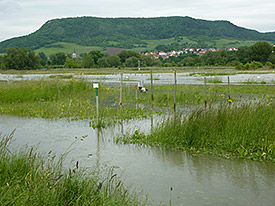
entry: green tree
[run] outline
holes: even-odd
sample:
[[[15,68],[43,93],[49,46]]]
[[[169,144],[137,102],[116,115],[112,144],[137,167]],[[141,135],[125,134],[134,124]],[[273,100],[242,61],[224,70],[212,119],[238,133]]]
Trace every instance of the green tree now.
[[[110,64],[108,62],[106,57],[101,57],[103,58],[98,59],[98,67],[104,68],[109,67],[110,67]]]
[[[93,57],[90,55],[86,53],[84,53],[82,59],[82,64],[84,68],[90,68],[94,67],[95,63]]]
[[[140,58],[139,58],[142,64],[142,65],[147,66],[153,66],[154,64],[154,57],[151,55],[140,55]]]
[[[122,51],[117,54],[120,58],[121,59],[121,63],[127,62],[125,61],[130,57],[135,57],[139,58],[140,54],[134,51],[130,50],[124,50]]]
[[[254,45],[250,47],[251,57],[251,61],[258,61],[264,64],[265,64],[272,53],[273,48],[272,47],[268,42],[260,41],[254,44]]]
[[[194,62],[195,62],[193,57],[187,57],[182,60],[182,64],[185,66],[194,66]]]
[[[50,55],[49,59],[51,64],[54,65],[64,65],[66,61],[66,57],[65,53],[61,52],[58,53]]]
[[[137,67],[138,65],[138,58],[134,56],[127,58],[125,62],[126,66],[129,67]]]
[[[11,47],[7,49],[7,54],[3,57],[3,61],[2,63],[6,69],[25,70],[31,69],[35,69],[39,68],[39,57],[35,55],[34,51],[26,48],[23,48]]]
[[[239,47],[237,53],[238,58],[241,63],[244,64],[245,64],[250,61],[251,58],[250,57],[251,51],[250,53],[250,48],[248,47]]]
[[[107,56],[107,61],[110,66],[112,67],[114,67],[112,66],[117,67],[121,65],[121,60],[119,56],[117,55],[112,55],[108,57]]]
[[[81,68],[81,64],[78,59],[74,59],[67,57],[66,60],[65,64],[65,68]]]
[[[47,64],[48,60],[48,59],[44,52],[39,52],[38,55],[40,59],[40,63],[43,67],[44,66]]]
[[[95,65],[99,64],[98,63],[98,59],[102,58],[104,55],[103,53],[98,50],[94,50],[96,51],[90,51],[88,55],[92,57],[94,61]]]

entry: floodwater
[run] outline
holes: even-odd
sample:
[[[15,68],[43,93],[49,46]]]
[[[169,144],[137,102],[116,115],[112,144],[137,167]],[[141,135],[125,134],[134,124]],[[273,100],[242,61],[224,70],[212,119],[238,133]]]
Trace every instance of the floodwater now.
[[[275,84],[275,72],[269,73],[271,72],[263,72],[256,74],[239,74],[229,75],[231,84],[243,84],[247,82],[254,82],[258,84],[265,82],[265,84]],[[121,76],[118,74],[94,75],[71,75],[75,78],[82,78],[88,81],[93,82],[100,82],[101,84],[114,85],[119,85]],[[44,78],[49,78],[50,76],[67,75],[65,74],[30,74],[24,75],[4,74],[0,74],[0,81],[11,81],[30,80],[35,79],[33,80],[38,80]],[[146,73],[142,74],[141,73],[135,74],[133,73],[129,74],[125,73],[123,76],[123,84],[128,84],[133,85],[141,82],[145,85],[150,85],[151,83],[150,74]],[[176,77],[177,79],[177,84],[204,84],[204,77],[199,75],[193,75],[193,72],[184,72],[182,73],[177,73]],[[174,84],[174,73],[153,73],[153,81],[154,85],[161,85]],[[223,82],[220,84],[227,84],[228,80],[228,76],[222,76],[217,75],[213,76],[207,76],[207,79],[217,78]]]
[[[152,148],[133,145],[123,145],[114,143],[114,137],[139,129],[145,132],[150,132],[152,124],[152,119],[142,120],[135,120],[116,125],[99,131],[90,127],[87,121],[82,121],[68,122],[65,120],[48,120],[36,118],[26,118],[6,116],[0,116],[0,131],[4,134],[9,133],[16,128],[13,145],[36,145],[39,152],[46,154],[51,150],[57,154],[61,154],[71,149],[72,150],[67,157],[67,165],[73,165],[76,161],[80,161],[80,166],[87,167],[99,167],[104,168],[114,166],[119,166],[115,171],[126,185],[134,189],[141,190],[148,195],[153,205],[157,205],[164,204],[169,205],[169,199],[173,205],[186,205],[191,206],[212,205],[222,206],[230,205],[259,206],[257,205],[273,206],[275,201],[275,163],[267,163],[238,160],[228,160],[217,157],[201,155],[195,156],[185,152],[173,151],[156,148]],[[162,119],[157,117],[153,125],[157,125]]]

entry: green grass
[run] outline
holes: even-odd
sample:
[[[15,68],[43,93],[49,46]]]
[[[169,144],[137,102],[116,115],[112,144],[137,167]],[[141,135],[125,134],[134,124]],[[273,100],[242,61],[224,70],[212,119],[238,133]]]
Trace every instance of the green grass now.
[[[222,79],[217,77],[213,78],[207,78],[206,82],[207,80],[207,83],[222,83]]]
[[[116,141],[121,143],[142,144],[153,146],[168,147],[168,148],[198,152],[202,152],[219,155],[227,158],[234,157],[244,158],[254,160],[263,160],[275,162],[275,104],[270,97],[260,103],[252,104],[253,103],[235,104],[222,104],[217,108],[212,108],[205,110],[199,108],[188,115],[184,114],[180,114],[172,118],[164,120],[151,134],[147,135],[141,133],[137,130],[132,134],[128,134],[118,138]]]
[[[129,192],[117,178],[113,168],[109,168],[108,172],[101,171],[100,173],[95,170],[85,170],[79,167],[77,161],[74,168],[64,169],[62,165],[63,157],[56,161],[54,155],[49,153],[47,157],[43,157],[32,148],[27,148],[17,151],[10,150],[9,144],[12,140],[12,135],[4,137],[0,135],[0,205],[18,205],[22,206],[29,205],[119,205],[148,205],[147,200],[140,194]]]
[[[231,85],[230,89],[231,95],[231,99],[235,102],[247,100],[251,100],[264,98],[267,94],[273,98],[275,97],[275,85]],[[177,85],[176,102],[177,105],[203,105],[205,100],[204,85]],[[165,85],[163,86],[154,86],[154,99],[152,102],[151,97],[150,86],[148,87],[149,91],[145,94],[140,94],[138,101],[149,104],[153,104],[159,106],[165,106],[172,107],[174,104],[174,85]],[[228,92],[228,85],[207,85],[207,100],[208,104],[215,104],[220,103],[227,102]]]
[[[69,120],[87,120],[92,121],[90,125],[95,125],[96,111],[95,89],[92,88],[92,84],[81,80],[67,79],[68,75],[57,78],[49,78],[49,80],[31,81],[0,82],[0,114],[48,118],[65,118]],[[120,87],[110,87],[101,85],[99,89],[99,106],[100,122],[106,126],[115,122],[121,119],[145,118],[152,114],[152,111],[144,109],[136,109],[134,104],[139,103],[146,105],[153,105],[161,107],[172,107],[174,102],[174,89],[173,85],[158,86],[154,86],[154,101],[151,100],[150,86],[148,93],[142,93],[138,92],[138,99],[136,99],[136,90],[135,86],[127,86],[123,88],[123,108],[119,107]],[[235,102],[246,100],[251,100],[263,98],[267,95],[274,99],[275,95],[275,85],[231,85],[231,99]],[[177,95],[176,101],[177,105],[204,105],[204,85],[177,85]],[[228,92],[228,87],[225,85],[207,85],[207,99],[208,105],[227,102]]]
[[[95,89],[93,89],[92,84],[81,80],[67,80],[67,81],[55,79],[50,80],[32,81],[21,81],[8,83],[6,82],[0,82],[0,114],[6,114],[20,116],[24,116],[48,118],[65,118],[69,120],[73,120],[84,119],[92,121],[96,118],[96,110]],[[132,107],[127,107],[126,103],[122,108],[118,108],[119,102],[119,88],[113,87],[105,87],[101,86],[99,89],[99,113],[101,122],[105,122],[104,125],[115,122],[119,119],[146,118],[152,112]],[[124,93],[127,93],[127,88],[124,88]],[[125,96],[122,102],[126,102]]]

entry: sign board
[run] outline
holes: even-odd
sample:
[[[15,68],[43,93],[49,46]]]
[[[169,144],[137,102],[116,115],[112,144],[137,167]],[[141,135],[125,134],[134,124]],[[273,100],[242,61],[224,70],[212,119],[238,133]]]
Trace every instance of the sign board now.
[[[99,83],[93,83],[93,88],[99,88]]]

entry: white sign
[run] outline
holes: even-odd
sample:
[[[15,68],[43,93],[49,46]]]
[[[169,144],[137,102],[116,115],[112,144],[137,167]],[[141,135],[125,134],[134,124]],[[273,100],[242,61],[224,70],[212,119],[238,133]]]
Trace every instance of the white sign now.
[[[99,88],[99,84],[97,83],[93,83],[93,88]]]

